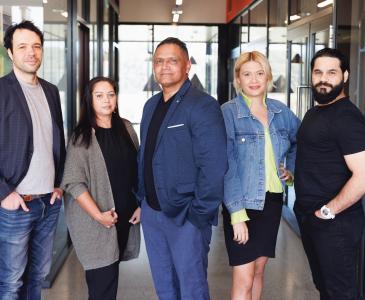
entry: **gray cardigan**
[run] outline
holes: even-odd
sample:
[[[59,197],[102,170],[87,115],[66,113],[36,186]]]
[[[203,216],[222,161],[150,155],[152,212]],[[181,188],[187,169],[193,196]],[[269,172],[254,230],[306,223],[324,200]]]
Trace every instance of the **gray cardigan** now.
[[[115,226],[109,229],[106,228],[91,217],[81,208],[75,199],[88,190],[101,212],[109,210],[115,206],[110,183],[104,158],[93,130],[89,148],[87,150],[84,146],[74,145],[70,142],[68,146],[64,173],[61,186],[64,191],[66,221],[76,253],[82,265],[85,270],[94,269],[106,266],[118,261],[119,257],[119,252],[117,236]],[[122,260],[128,260],[138,257],[140,248],[140,224],[131,225],[127,245]],[[134,145],[138,148],[138,139],[130,121],[124,120],[128,131],[133,141]]]

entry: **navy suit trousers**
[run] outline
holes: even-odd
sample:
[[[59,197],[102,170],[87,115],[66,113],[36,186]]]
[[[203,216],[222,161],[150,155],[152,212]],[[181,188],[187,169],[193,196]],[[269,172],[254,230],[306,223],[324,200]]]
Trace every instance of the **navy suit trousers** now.
[[[188,221],[180,226],[176,225],[171,218],[167,217],[163,212],[154,210],[144,200],[142,204],[141,221],[149,260],[154,283],[157,294],[160,300],[210,300],[207,278],[208,255],[212,232],[211,224],[200,229]]]

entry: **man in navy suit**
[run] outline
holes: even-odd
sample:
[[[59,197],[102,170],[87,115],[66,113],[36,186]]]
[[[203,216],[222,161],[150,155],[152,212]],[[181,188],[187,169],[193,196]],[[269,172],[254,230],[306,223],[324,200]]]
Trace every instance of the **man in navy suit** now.
[[[153,57],[153,67],[156,80],[162,88],[162,92],[149,99],[145,105],[141,125],[141,146],[139,156],[139,197],[142,208],[141,220],[154,283],[159,299],[200,299],[209,299],[209,292],[207,278],[208,253],[212,230],[212,225],[216,225],[218,209],[223,197],[223,180],[227,167],[226,136],[223,118],[217,101],[207,94],[194,88],[188,78],[191,65],[186,44],[176,38],[167,38],[158,45]]]
[[[61,203],[62,191],[59,187],[62,177],[65,154],[65,146],[62,116],[58,88],[35,75],[41,64],[43,49],[43,33],[29,20],[8,27],[4,37],[4,45],[13,64],[13,71],[0,79],[0,299],[41,299],[41,283],[50,270],[54,235]]]

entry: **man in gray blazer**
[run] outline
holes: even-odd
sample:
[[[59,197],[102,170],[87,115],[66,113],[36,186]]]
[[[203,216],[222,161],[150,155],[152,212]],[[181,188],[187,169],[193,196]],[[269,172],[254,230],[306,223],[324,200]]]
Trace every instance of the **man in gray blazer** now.
[[[13,64],[13,71],[0,79],[0,299],[41,299],[41,284],[50,269],[54,235],[61,203],[62,191],[59,187],[62,177],[65,154],[65,146],[62,116],[59,94],[57,87],[37,77],[37,71],[41,65],[43,49],[43,33],[29,20],[8,27],[4,37],[4,45]]]

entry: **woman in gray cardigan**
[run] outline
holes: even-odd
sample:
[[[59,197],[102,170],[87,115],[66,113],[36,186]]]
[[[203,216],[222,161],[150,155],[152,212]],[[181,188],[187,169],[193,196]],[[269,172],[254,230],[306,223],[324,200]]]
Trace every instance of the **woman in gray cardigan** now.
[[[102,77],[96,77],[90,81],[86,89],[81,109],[80,119],[68,146],[65,168],[62,186],[65,191],[65,208],[66,220],[76,253],[85,270],[86,279],[89,293],[89,299],[116,299],[118,283],[119,262],[138,257],[140,245],[140,233],[139,229],[140,211],[134,196],[134,190],[137,185],[137,157],[138,139],[130,122],[121,118],[118,113],[116,89],[115,82],[108,78]]]

